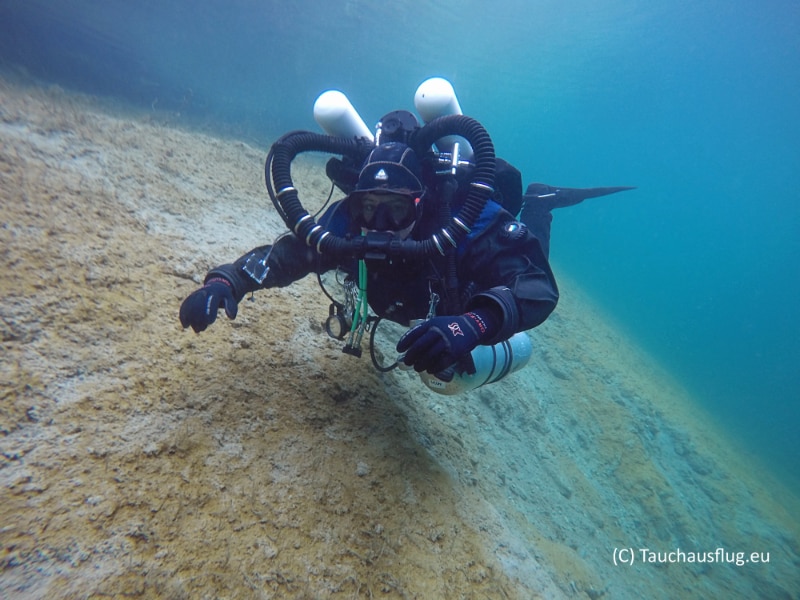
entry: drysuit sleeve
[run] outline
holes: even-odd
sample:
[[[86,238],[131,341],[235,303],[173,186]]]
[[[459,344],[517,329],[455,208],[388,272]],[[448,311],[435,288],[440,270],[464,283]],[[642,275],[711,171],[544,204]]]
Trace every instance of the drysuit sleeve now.
[[[274,244],[257,247],[230,264],[221,265],[210,270],[205,279],[207,281],[215,277],[222,277],[231,282],[234,292],[234,297],[238,303],[248,293],[261,289],[287,286],[301,279],[311,273],[322,273],[336,267],[335,263],[330,264],[293,234],[287,234],[277,240]]]
[[[208,272],[205,282],[216,276],[222,277],[231,282],[237,303],[248,293],[261,289],[287,286],[301,279],[311,273],[323,273],[337,267],[336,260],[318,254],[293,233],[287,233],[270,245],[266,245],[255,248],[231,264],[220,265]],[[340,235],[347,231],[350,224],[345,211],[341,210],[343,203],[337,200],[322,216],[319,223],[334,233]]]
[[[499,211],[489,227],[473,240],[460,261],[459,278],[470,283],[474,290],[466,304],[467,311],[489,306],[503,315],[500,331],[486,344],[491,345],[507,339],[517,332],[533,328],[544,322],[556,306],[559,294],[555,279],[539,240],[530,232],[525,224],[518,221],[505,211]]]

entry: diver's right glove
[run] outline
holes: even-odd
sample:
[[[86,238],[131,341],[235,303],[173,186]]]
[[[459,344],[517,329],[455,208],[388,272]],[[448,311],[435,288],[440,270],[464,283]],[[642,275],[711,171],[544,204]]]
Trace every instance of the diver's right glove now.
[[[203,331],[216,320],[218,310],[224,307],[228,319],[235,319],[238,311],[238,305],[234,297],[232,285],[228,280],[221,277],[215,276],[207,281],[203,287],[195,291],[184,300],[180,308],[180,321],[184,328],[191,326],[196,333]]]
[[[397,343],[397,351],[404,354],[402,361],[419,372],[426,371],[435,374],[457,364],[462,365],[463,370],[470,374],[475,372],[474,364],[468,359],[472,350],[483,341],[491,338],[500,329],[499,318],[488,308],[480,308],[459,316],[446,316],[434,317],[423,322],[406,332]]]

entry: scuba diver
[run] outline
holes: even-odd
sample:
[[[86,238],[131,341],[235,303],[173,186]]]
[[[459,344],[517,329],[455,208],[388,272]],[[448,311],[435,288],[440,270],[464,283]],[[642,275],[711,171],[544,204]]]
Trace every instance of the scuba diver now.
[[[630,189],[626,187],[573,189],[531,184],[523,196],[521,172],[495,155],[489,135],[478,122],[462,114],[451,85],[435,77],[418,88],[415,107],[426,123],[422,126],[409,111],[395,111],[382,117],[374,137],[341,92],[326,92],[316,101],[315,117],[329,135],[301,132],[288,133],[272,145],[265,166],[268,194],[290,230],[270,245],[259,246],[232,263],[210,269],[202,285],[183,301],[179,314],[182,326],[200,333],[215,321],[220,308],[233,320],[244,296],[257,290],[286,286],[312,273],[320,274],[337,269],[345,274],[346,300],[332,302],[326,330],[339,340],[349,336],[344,352],[360,357],[363,332],[370,331],[370,351],[380,371],[401,365],[419,372],[427,386],[441,393],[457,393],[497,380],[525,365],[530,355],[530,339],[524,332],[544,322],[558,303],[558,288],[548,260],[551,211],[589,198]],[[336,155],[327,162],[326,174],[345,196],[325,209],[318,221],[303,208],[291,178],[291,161],[305,151],[321,151]],[[387,368],[378,365],[373,352],[374,333],[381,318],[410,327],[397,342],[398,362]],[[326,101],[337,110],[325,110]]]

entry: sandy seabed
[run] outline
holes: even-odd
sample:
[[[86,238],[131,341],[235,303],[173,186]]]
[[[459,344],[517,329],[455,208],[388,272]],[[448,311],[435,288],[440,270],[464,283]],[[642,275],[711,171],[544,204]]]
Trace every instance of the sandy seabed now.
[[[409,372],[377,373],[368,360],[349,357],[321,330],[328,303],[311,279],[243,301],[236,321],[221,320],[201,336],[180,329],[177,306],[201,281],[207,269],[275,238],[285,228],[262,190],[265,148],[177,128],[171,115],[135,114],[63,90],[0,79],[0,175],[2,202],[0,285],[0,598],[591,598],[799,598],[800,590],[798,500],[720,434],[679,386],[609,324],[572,283],[561,276],[562,302],[550,321],[531,333],[535,353],[531,366],[502,382],[458,397],[437,396]],[[325,197],[329,184],[313,164],[299,164],[295,175],[308,197]],[[731,563],[738,552],[758,554],[767,563]],[[692,553],[713,554],[714,562],[691,562]]]

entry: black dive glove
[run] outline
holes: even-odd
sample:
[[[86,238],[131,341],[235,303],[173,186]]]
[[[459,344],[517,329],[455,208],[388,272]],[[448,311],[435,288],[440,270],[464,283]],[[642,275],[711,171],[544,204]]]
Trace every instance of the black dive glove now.
[[[216,320],[218,310],[224,307],[228,319],[235,319],[238,311],[238,305],[233,295],[233,289],[231,284],[227,279],[217,276],[208,280],[203,287],[195,291],[184,300],[180,308],[180,321],[184,328],[191,326],[196,333],[203,331]]]
[[[400,338],[397,345],[398,352],[406,354],[402,360],[406,365],[411,366],[418,372],[427,371],[434,374],[445,370],[457,363],[465,362],[468,374],[474,374],[475,369],[471,360],[463,361],[476,346],[494,336],[499,330],[499,318],[490,310],[483,308],[458,316],[444,316],[431,318],[411,329]]]

